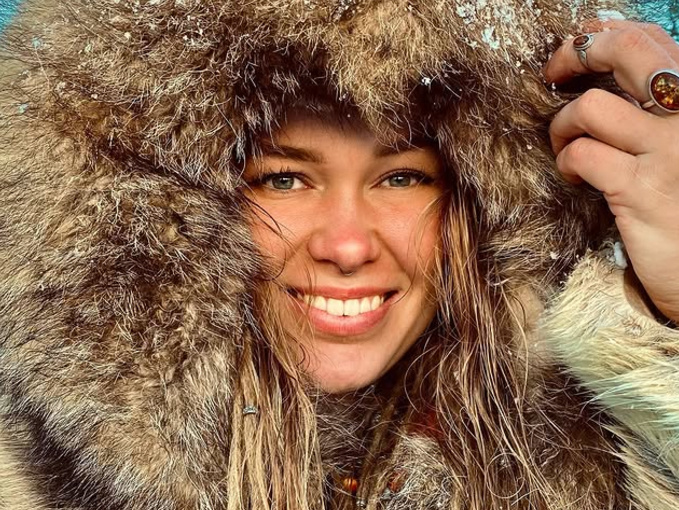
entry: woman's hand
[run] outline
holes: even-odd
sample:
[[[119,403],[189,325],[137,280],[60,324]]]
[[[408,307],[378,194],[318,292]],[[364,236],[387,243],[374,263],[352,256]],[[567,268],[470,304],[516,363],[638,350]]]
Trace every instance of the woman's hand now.
[[[656,106],[643,110],[639,105],[601,89],[592,89],[567,105],[556,115],[549,129],[558,168],[567,180],[574,183],[585,181],[603,192],[613,214],[635,272],[655,305],[668,318],[679,324],[679,115],[666,112]],[[566,41],[555,53],[543,71],[547,83],[561,83],[580,73],[612,73],[618,85],[637,102],[643,104],[649,100],[648,79],[654,72],[661,70],[679,71],[679,45],[658,26],[627,21],[593,21],[584,26],[586,32],[595,32],[593,44],[586,49],[586,67],[573,47],[573,39]]]

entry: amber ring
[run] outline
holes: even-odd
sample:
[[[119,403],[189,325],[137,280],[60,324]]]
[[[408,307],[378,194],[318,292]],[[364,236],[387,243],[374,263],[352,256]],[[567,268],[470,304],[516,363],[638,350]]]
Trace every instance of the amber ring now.
[[[577,36],[573,41],[573,47],[577,54],[582,64],[588,69],[590,68],[587,64],[587,55],[586,50],[591,47],[594,42],[594,34],[589,33]]]
[[[640,107],[646,110],[656,106],[668,113],[679,113],[679,72],[672,70],[664,69],[656,72],[651,75],[648,80],[648,91],[651,99],[642,104]]]

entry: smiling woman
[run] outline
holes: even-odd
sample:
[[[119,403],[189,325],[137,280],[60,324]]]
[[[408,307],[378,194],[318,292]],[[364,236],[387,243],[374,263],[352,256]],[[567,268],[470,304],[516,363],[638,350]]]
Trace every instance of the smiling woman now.
[[[677,510],[679,506],[679,330],[679,114],[679,46],[659,27],[610,17],[611,0],[26,0],[0,39],[0,510]]]
[[[276,132],[272,145],[266,144],[258,157],[249,159],[244,175],[248,196],[253,202],[252,227],[254,239],[275,275],[275,290],[270,291],[267,309],[276,311],[288,337],[294,340],[306,353],[304,371],[325,389],[332,392],[354,390],[373,383],[398,361],[432,322],[436,308],[432,283],[435,279],[436,260],[435,253],[439,239],[439,202],[443,194],[443,175],[439,156],[431,146],[412,146],[400,149],[380,144],[365,125],[344,126],[316,117],[299,115]]]

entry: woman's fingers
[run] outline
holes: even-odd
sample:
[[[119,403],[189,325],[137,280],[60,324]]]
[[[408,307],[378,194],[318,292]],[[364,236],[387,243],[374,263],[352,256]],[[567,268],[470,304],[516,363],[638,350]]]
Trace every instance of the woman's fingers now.
[[[581,137],[568,144],[559,154],[556,159],[557,168],[566,180],[574,184],[584,181],[601,191],[606,199],[609,207],[618,220],[626,222],[632,221],[666,229],[668,225],[674,225],[676,230],[677,194],[676,177],[652,155],[634,156],[593,138]],[[627,240],[631,240],[632,229],[621,232]],[[635,246],[634,251],[640,252]]]
[[[577,183],[583,180],[600,190],[606,195],[613,196],[623,194],[632,187],[637,174],[637,159],[629,154],[592,138],[581,137],[568,144],[559,154],[556,159],[557,167],[567,181]]]
[[[669,55],[675,62],[679,62],[679,45],[663,28],[656,24],[650,23],[634,22],[626,20],[608,20],[604,21],[598,20],[593,20],[583,23],[583,32],[600,32],[618,29],[637,29],[644,32],[669,54]]]
[[[565,146],[578,137],[587,135],[632,155],[648,153],[664,141],[659,137],[647,136],[656,130],[658,118],[642,110],[620,97],[600,89],[591,89],[561,109],[551,123],[549,133],[554,153],[558,155]]]
[[[650,75],[661,69],[670,69],[679,70],[679,65],[655,39],[642,30],[630,27],[593,33],[594,42],[586,51],[587,67],[580,59],[573,45],[573,39],[568,40],[557,50],[543,71],[545,79],[549,82],[562,83],[577,75],[594,72],[606,73],[612,72],[618,85],[635,99],[642,103],[648,100],[647,80]]]
[[[556,115],[550,126],[550,134],[558,169],[567,180],[576,183],[584,181],[603,192],[636,272],[649,295],[660,311],[675,321],[679,321],[679,297],[676,276],[679,272],[679,229],[677,221],[679,214],[679,115],[673,115],[654,107],[646,111],[616,95],[599,89],[592,89],[567,105]],[[563,82],[577,74],[612,72],[617,83],[627,94],[642,103],[649,100],[648,79],[655,72],[664,69],[679,71],[679,47],[658,26],[622,21],[588,23],[584,30],[594,37],[582,61],[571,39],[559,48],[543,71],[547,81]],[[674,93],[670,83],[654,91],[671,99]]]

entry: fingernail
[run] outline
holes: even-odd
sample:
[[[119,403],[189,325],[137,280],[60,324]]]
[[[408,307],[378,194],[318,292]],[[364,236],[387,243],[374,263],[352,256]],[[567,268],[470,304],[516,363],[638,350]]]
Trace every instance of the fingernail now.
[[[600,21],[621,20],[626,20],[625,16],[620,12],[616,10],[607,10],[603,9],[597,11],[597,16]]]

